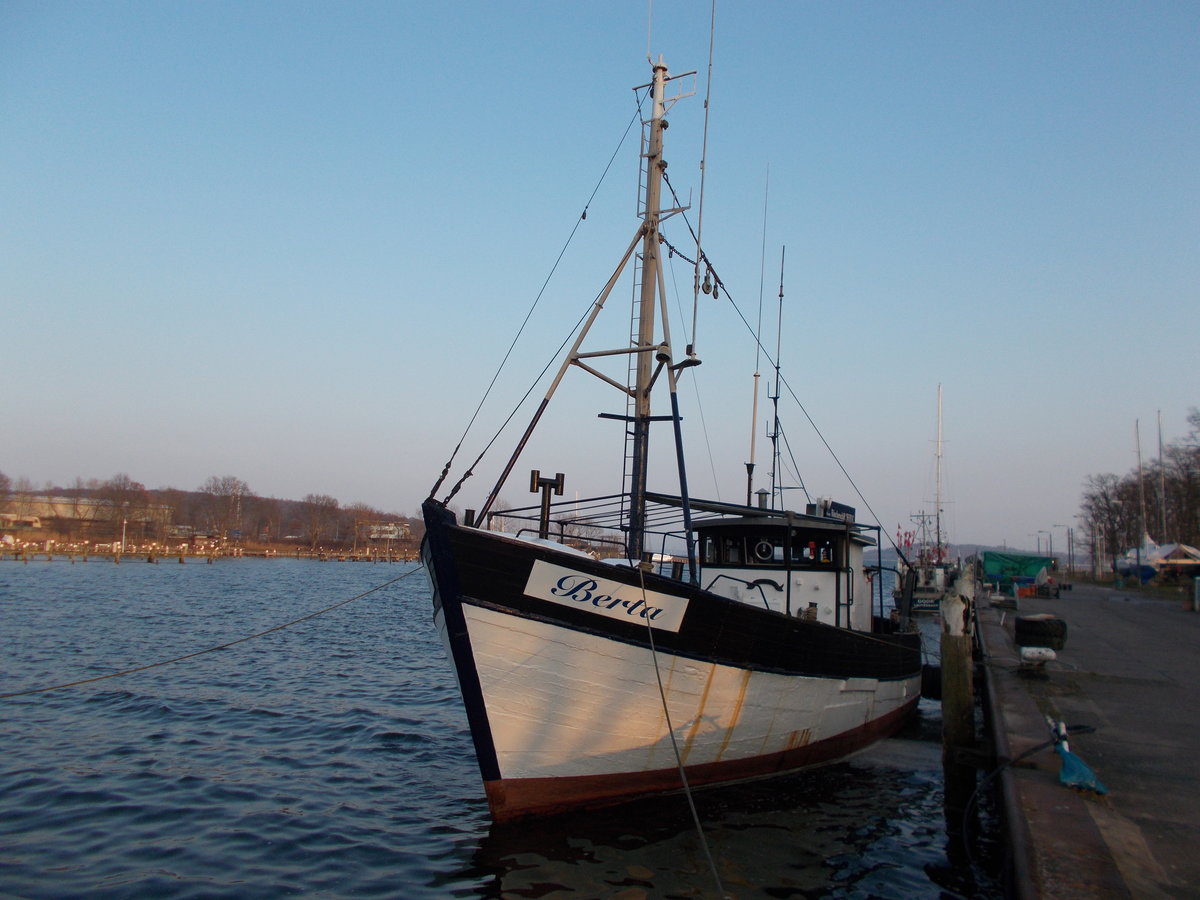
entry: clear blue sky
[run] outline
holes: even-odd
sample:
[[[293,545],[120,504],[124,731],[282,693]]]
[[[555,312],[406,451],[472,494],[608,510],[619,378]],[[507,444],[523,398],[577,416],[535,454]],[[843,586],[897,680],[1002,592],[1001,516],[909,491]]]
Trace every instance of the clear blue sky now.
[[[635,111],[631,88],[647,81],[647,3],[300,3],[6,2],[0,4],[0,422],[0,471],[38,486],[125,472],[150,487],[197,488],[209,475],[237,475],[266,497],[322,493],[412,514],[432,483]],[[1156,453],[1158,409],[1168,442],[1185,434],[1188,407],[1200,405],[1200,8],[1193,2],[795,3],[718,4],[704,227],[707,249],[747,316],[757,316],[766,214],[766,299],[777,293],[780,246],[788,247],[782,362],[788,379],[889,530],[932,503],[936,384],[944,384],[946,515],[953,539],[1033,547],[1037,531],[1070,522],[1086,475],[1133,468],[1137,419],[1147,459]],[[684,398],[689,430],[707,432],[691,461],[696,493],[739,498],[749,451],[752,344],[727,306],[705,301],[698,337],[703,416]],[[525,373],[537,369],[601,284],[635,229],[636,142],[626,141],[541,304],[546,313],[517,355]],[[611,424],[595,424],[588,407],[585,426],[557,425],[517,468],[567,471],[569,491],[609,487],[590,481],[620,444]],[[657,0],[649,48],[678,72],[707,66],[709,5]],[[799,414],[784,408],[785,428],[811,491],[861,506]],[[701,98],[673,110],[667,155],[675,187],[697,199]],[[582,396],[618,412],[617,398],[588,385]],[[670,276],[686,294],[690,271],[679,266]],[[524,474],[505,495],[524,504]],[[461,498],[477,506],[484,475]]]

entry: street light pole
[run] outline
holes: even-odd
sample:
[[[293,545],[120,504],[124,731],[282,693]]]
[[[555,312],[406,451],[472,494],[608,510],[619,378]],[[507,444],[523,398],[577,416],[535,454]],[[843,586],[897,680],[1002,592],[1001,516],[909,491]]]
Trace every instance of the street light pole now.
[[[1070,538],[1069,531],[1065,525],[1059,524],[1055,524],[1050,527],[1055,528],[1064,528],[1064,530],[1067,530],[1066,537],[1068,546],[1068,556],[1070,556],[1069,550],[1070,546]],[[1068,573],[1070,569],[1070,562],[1068,558]]]

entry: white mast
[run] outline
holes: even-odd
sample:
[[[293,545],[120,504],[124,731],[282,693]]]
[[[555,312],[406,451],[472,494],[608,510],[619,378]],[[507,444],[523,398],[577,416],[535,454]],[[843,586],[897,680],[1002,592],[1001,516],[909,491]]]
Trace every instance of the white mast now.
[[[1146,517],[1144,483],[1140,439],[1140,421],[1135,418],[1135,435],[1137,458],[1138,484],[1139,490],[1139,527],[1138,544],[1139,548],[1144,545],[1146,533]]]
[[[941,476],[943,445],[942,420],[942,384],[939,382],[937,389],[937,436],[935,458],[935,534],[937,562],[941,562],[943,554],[942,545],[941,512],[942,514]]]
[[[1165,470],[1163,458],[1163,450],[1161,416],[1161,410],[1158,410],[1158,422],[1159,478],[1160,531],[1159,541],[1164,543],[1168,540],[1166,525],[1166,509],[1167,505],[1165,487]]]
[[[664,165],[662,152],[665,109],[664,98],[667,68],[660,55],[658,62],[653,64],[652,101],[649,138],[645,156],[646,178],[642,235],[642,282],[640,288],[638,336],[637,342],[636,379],[633,388],[634,412],[628,548],[629,558],[640,559],[644,540],[645,497],[647,480],[649,429],[651,417],[650,397],[655,356],[647,351],[654,346],[655,306],[659,267],[659,230],[662,180]]]

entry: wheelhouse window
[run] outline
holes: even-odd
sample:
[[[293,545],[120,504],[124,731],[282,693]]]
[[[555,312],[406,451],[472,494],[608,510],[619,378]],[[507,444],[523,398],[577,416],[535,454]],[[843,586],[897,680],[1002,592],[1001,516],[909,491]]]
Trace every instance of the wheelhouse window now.
[[[834,567],[842,556],[843,536],[823,530],[794,529],[789,537],[778,528],[757,530],[743,528],[733,533],[707,533],[703,545],[703,562],[708,565],[807,568],[819,568]]]

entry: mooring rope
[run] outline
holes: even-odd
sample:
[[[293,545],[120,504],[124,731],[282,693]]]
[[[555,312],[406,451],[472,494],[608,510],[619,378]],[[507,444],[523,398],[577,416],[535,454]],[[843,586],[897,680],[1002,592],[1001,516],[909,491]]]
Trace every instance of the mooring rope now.
[[[708,863],[719,896],[728,900],[729,895],[726,894],[701,823],[687,776],[671,719],[655,646],[651,621],[647,618],[647,633],[664,715],[683,789],[704,855]],[[643,571],[639,565],[638,571],[643,604],[646,604],[646,591]]]
[[[274,626],[263,631],[236,639],[225,643],[172,658],[108,674],[50,686],[0,694],[0,699],[8,699],[88,684],[136,673],[190,659],[221,650],[282,630],[327,613],[388,587],[420,571],[422,567],[419,565],[399,576],[347,599],[288,622]]]

